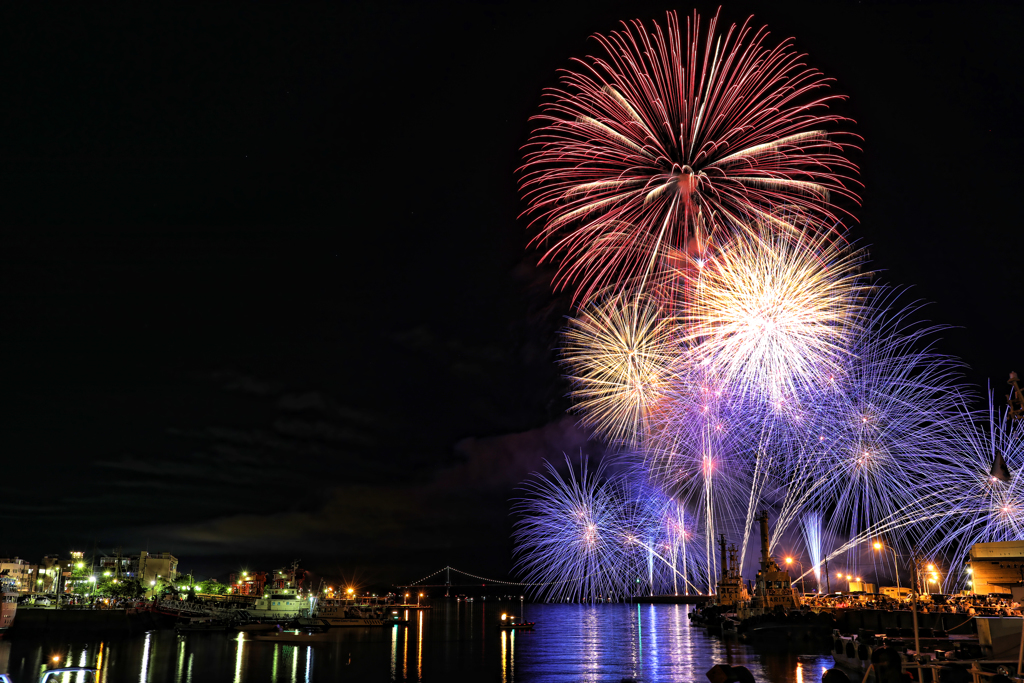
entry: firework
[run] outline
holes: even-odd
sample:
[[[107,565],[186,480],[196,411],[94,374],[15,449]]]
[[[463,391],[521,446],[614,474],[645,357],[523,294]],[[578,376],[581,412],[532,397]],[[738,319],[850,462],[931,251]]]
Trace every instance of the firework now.
[[[667,408],[658,415],[659,420],[642,453],[643,460],[650,477],[692,514],[694,528],[704,540],[703,553],[708,557],[707,582],[712,587],[716,579],[714,540],[723,533],[732,538],[743,535],[745,514],[753,483],[755,457],[752,451],[747,419],[736,412],[739,407],[711,376],[703,375],[698,378],[691,373],[677,377]]]
[[[780,232],[796,234],[801,228],[832,229],[844,214],[831,203],[833,193],[857,201],[850,188],[855,166],[843,156],[848,145],[827,131],[846,121],[826,110],[840,96],[828,93],[830,80],[805,65],[787,41],[768,48],[766,28],[754,30],[748,22],[719,34],[717,13],[704,31],[697,14],[687,20],[684,33],[674,12],[668,14],[666,28],[656,24],[649,33],[639,21],[624,23],[621,31],[594,36],[605,54],[576,61],[576,68],[563,73],[560,87],[548,91],[539,119],[542,124],[528,141],[521,185],[539,231],[533,242],[543,247],[545,259],[560,260],[559,287],[575,283],[577,299],[586,300],[609,284],[620,290],[679,275],[716,235],[741,230],[750,222],[769,222]]]
[[[939,464],[957,459],[956,446],[949,431],[960,422],[965,398],[970,396],[959,383],[961,363],[934,350],[937,333],[944,328],[909,322],[919,305],[900,306],[898,290],[879,288],[852,346],[853,351],[834,390],[822,396],[817,406],[816,427],[808,430],[801,448],[807,467],[791,479],[810,483],[789,487],[778,526],[784,528],[805,510],[832,510],[827,527],[829,537],[854,539],[856,543],[847,547],[850,566],[856,566],[862,549],[856,546],[884,533],[895,548],[910,552],[920,537],[936,524],[927,503],[941,485],[931,475]]]
[[[630,551],[622,525],[623,501],[620,488],[606,478],[603,466],[591,470],[582,462],[577,471],[567,456],[568,476],[564,478],[553,465],[547,463],[547,476],[536,475],[524,485],[527,496],[516,504],[524,514],[515,532],[519,557],[518,567],[529,583],[538,584],[537,594],[549,600],[590,600],[600,596],[622,596],[629,588],[624,557]]]
[[[1021,540],[1024,536],[1024,486],[1020,474],[1024,461],[1024,422],[1000,420],[994,409],[990,393],[988,415],[984,417],[967,413],[950,430],[955,447],[953,456],[934,463],[930,473],[935,484],[932,494],[924,500],[922,516],[929,522],[919,535],[921,548],[928,556],[965,558],[975,543]],[[943,581],[951,580],[954,588],[960,588],[969,577],[953,573],[943,577]],[[1012,476],[1004,477],[992,466],[999,455]]]
[[[722,534],[739,540],[743,567],[756,511],[769,510],[775,520],[771,548],[802,535],[820,589],[821,565],[845,552],[847,569],[855,569],[865,556],[883,561],[868,547],[879,539],[896,555],[964,557],[972,543],[1023,538],[1024,485],[1006,473],[1024,470],[1024,424],[998,424],[991,408],[987,425],[964,406],[972,397],[960,384],[960,362],[935,351],[937,327],[912,321],[920,305],[903,306],[899,290],[869,285],[865,254],[842,241],[836,196],[857,202],[841,119],[829,113],[828,80],[803,64],[787,43],[769,48],[766,31],[745,25],[717,33],[717,16],[704,28],[696,14],[682,28],[671,12],[666,27],[632,22],[619,31],[596,37],[604,55],[582,59],[548,95],[527,149],[521,183],[545,258],[560,262],[555,286],[575,288],[579,311],[564,334],[563,360],[583,423],[619,448],[616,476],[582,466],[563,477],[552,467],[528,481],[516,533],[518,567],[544,598],[561,600],[714,589],[717,573],[712,542]]]
[[[583,462],[576,469],[566,457],[567,476],[563,476],[551,463],[546,463],[547,475],[536,474],[523,485],[526,495],[514,507],[522,515],[515,532],[517,567],[538,597],[551,601],[589,601],[601,597],[613,599],[668,590],[669,586],[697,590],[687,575],[702,572],[704,555],[693,546],[694,534],[685,528],[685,513],[659,491],[627,475],[609,476],[603,464],[592,470]]]
[[[730,384],[734,393],[753,394],[780,406],[798,397],[812,396],[822,387],[835,383],[849,355],[849,342],[862,314],[862,300],[866,287],[860,269],[864,260],[862,252],[844,249],[827,239],[806,235],[790,240],[765,228],[737,236],[704,263],[693,290],[693,299],[685,319],[686,341],[691,347],[692,362],[709,367],[714,374]]]
[[[679,354],[674,321],[663,316],[658,305],[647,297],[617,297],[598,305],[592,305],[570,323],[565,333],[564,362],[574,387],[572,395],[585,424],[610,441],[635,445],[648,433],[652,416],[663,399],[672,366]]]

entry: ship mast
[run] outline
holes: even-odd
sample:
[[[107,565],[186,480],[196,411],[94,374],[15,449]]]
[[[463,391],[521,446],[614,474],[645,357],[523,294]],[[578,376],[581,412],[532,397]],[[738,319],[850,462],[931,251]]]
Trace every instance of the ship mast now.
[[[724,534],[722,534],[719,541],[721,562],[721,579],[723,583],[729,576],[729,565],[727,555],[726,543],[726,538]]]

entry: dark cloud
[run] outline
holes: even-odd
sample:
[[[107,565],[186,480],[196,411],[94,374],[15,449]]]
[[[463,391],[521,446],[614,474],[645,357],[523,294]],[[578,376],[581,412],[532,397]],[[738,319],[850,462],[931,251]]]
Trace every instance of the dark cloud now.
[[[424,557],[435,558],[437,550],[466,559],[486,557],[489,564],[507,550],[508,504],[516,486],[546,460],[561,462],[565,453],[599,455],[603,448],[566,416],[554,422],[526,432],[493,437],[463,439],[455,447],[455,462],[424,481],[386,481],[334,487],[323,505],[311,510],[286,512],[272,508],[266,511],[232,514],[186,524],[162,524],[145,528],[144,535],[168,547],[178,547],[196,557],[222,554],[227,546],[249,553],[275,552],[310,554],[310,548],[329,548],[330,555],[372,564],[374,571],[395,581],[408,580],[403,566],[429,569],[428,563],[408,557],[411,551],[432,551]],[[313,486],[317,472],[297,473],[289,479],[299,486]]]

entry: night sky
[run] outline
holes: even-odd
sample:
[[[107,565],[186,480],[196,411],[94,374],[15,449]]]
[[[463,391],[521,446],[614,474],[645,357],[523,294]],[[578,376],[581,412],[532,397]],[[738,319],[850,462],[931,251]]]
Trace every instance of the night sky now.
[[[535,266],[514,174],[541,95],[571,58],[597,49],[588,35],[615,29],[620,19],[663,19],[666,8],[688,13],[693,6],[644,3],[428,3],[187,10],[74,11],[6,17],[0,24],[0,216],[0,357],[2,482],[0,556],[143,549],[173,552],[187,571],[220,576],[239,568],[271,569],[297,558],[317,572],[380,583],[409,581],[446,564],[502,579],[511,571],[509,502],[518,483],[545,458],[603,449],[574,426],[553,350],[569,302],[548,289],[551,271]],[[723,20],[767,24],[776,40],[788,36],[851,100],[838,111],[857,120],[864,201],[851,235],[869,249],[884,281],[914,286],[908,297],[932,301],[922,315],[951,326],[940,347],[967,362],[966,381],[979,388],[990,378],[1001,401],[1008,371],[1024,371],[1020,302],[1023,235],[1018,202],[1024,182],[1020,120],[1024,111],[1021,3],[772,3],[726,4]],[[717,5],[697,5],[706,17]]]

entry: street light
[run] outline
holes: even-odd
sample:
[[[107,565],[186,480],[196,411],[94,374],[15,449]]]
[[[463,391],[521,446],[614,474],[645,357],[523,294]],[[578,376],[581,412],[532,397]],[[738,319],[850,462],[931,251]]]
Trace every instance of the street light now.
[[[423,593],[421,591],[418,595],[417,604],[418,608],[420,604],[420,598],[424,597],[423,596]]]
[[[796,562],[800,568],[801,574],[800,578],[801,582],[801,599],[803,599],[803,595],[806,591],[805,590],[804,576],[805,572],[801,563],[798,559]],[[788,565],[791,565],[795,560],[791,557],[786,557],[784,562]]]
[[[899,571],[898,562],[895,550],[890,547],[884,546],[879,542],[874,542],[874,548],[877,552],[884,548],[892,552],[894,559],[894,569],[896,576],[898,598],[897,596],[898,601],[902,601],[902,593],[899,578]]]

